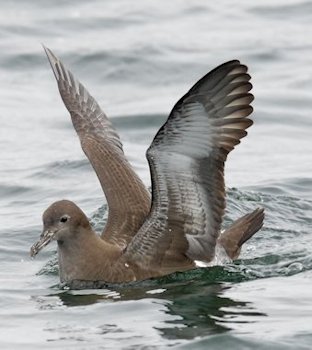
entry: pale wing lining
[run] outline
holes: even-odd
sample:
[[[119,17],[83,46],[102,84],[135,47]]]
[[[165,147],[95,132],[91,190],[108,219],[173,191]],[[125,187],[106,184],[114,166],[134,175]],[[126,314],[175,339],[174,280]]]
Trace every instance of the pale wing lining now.
[[[220,232],[225,203],[224,176],[224,163],[228,154],[246,133],[245,129],[253,123],[247,117],[252,111],[250,104],[254,98],[249,92],[252,86],[249,82],[250,77],[247,73],[247,67],[236,61],[231,61],[218,67],[200,80],[174,107],[167,121],[156,135],[147,153],[151,171],[153,195],[152,209],[148,218],[129,247],[128,256],[135,255],[133,259],[143,266],[187,264],[188,259],[210,261],[214,256],[216,241]]]

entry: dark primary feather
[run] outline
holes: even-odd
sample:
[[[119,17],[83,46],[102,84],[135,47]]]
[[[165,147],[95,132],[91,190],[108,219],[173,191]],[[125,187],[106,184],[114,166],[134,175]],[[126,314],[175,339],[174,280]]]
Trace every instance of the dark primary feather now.
[[[144,185],[130,165],[124,155],[121,142],[117,133],[108,119],[96,101],[88,92],[84,87],[49,49],[45,48],[45,50],[57,81],[60,94],[65,105],[71,115],[73,124],[79,136],[82,148],[96,172],[106,196],[109,208],[108,222],[102,235],[102,238],[110,243],[117,244],[123,248],[127,245],[142,224],[148,213],[150,208],[150,196]]]
[[[225,250],[227,254],[231,259],[235,259],[239,256],[242,245],[248,240],[257,232],[258,232],[263,225],[264,217],[264,208],[258,208],[250,213],[245,215],[237,220],[228,228],[220,235],[218,241]]]
[[[246,129],[253,124],[248,117],[252,111],[250,104],[254,97],[249,92],[252,88],[246,66],[237,61],[230,61],[214,69],[195,84],[188,93],[177,102],[164,125],[159,130],[147,152],[147,158],[150,166],[152,182],[152,206],[149,216],[127,249],[127,257],[142,267],[152,268],[160,264],[165,268],[169,266],[188,265],[193,260],[211,261],[214,256],[216,242],[220,232],[225,203],[224,172],[224,163],[228,154],[240,141],[247,134]]]

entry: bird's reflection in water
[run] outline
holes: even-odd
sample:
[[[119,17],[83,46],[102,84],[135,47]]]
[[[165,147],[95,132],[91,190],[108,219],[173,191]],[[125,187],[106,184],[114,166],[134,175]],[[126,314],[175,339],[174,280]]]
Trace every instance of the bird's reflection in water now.
[[[178,273],[158,279],[150,280],[121,286],[108,285],[100,282],[92,286],[102,289],[66,290],[53,295],[59,297],[63,305],[69,307],[82,306],[102,302],[114,302],[147,299],[160,300],[162,305],[165,305],[165,313],[175,317],[171,317],[163,322],[162,326],[156,328],[161,332],[162,336],[168,339],[193,339],[196,337],[225,332],[231,329],[230,323],[235,322],[235,317],[239,315],[246,314],[262,316],[266,316],[265,314],[256,312],[250,303],[241,301],[236,301],[224,296],[224,292],[232,287],[229,282],[216,282],[215,275],[224,272],[223,267],[215,267],[208,269],[198,269],[190,272],[182,273]],[[252,318],[250,322],[255,321]]]

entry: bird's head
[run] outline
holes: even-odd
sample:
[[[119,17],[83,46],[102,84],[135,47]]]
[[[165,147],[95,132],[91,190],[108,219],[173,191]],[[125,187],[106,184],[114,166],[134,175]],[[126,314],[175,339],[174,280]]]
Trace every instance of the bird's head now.
[[[89,222],[86,216],[78,206],[69,200],[62,200],[54,203],[49,207],[46,210],[43,215],[43,231],[38,242],[31,247],[30,254],[33,257],[44,247],[54,240],[61,244],[65,242],[69,239],[73,239],[83,228],[87,229],[91,228]]]

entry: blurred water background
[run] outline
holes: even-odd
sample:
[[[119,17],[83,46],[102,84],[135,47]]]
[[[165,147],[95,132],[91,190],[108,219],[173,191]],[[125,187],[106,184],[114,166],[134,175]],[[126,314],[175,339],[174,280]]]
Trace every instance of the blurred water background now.
[[[312,145],[312,2],[295,0],[229,1],[212,2],[196,0],[147,1],[107,0],[74,1],[0,0],[0,6],[0,259],[0,349],[163,349],[168,347],[182,349],[312,349],[312,163],[311,159]],[[29,248],[41,232],[41,213],[53,201],[64,198],[73,200],[88,214],[97,229],[101,227],[107,211],[100,186],[94,173],[82,152],[68,114],[59,97],[55,81],[40,43],[51,48],[87,87],[110,117],[121,135],[126,153],[136,170],[148,186],[150,181],[145,151],[175,102],[205,73],[226,60],[239,59],[250,67],[255,97],[253,118],[256,123],[249,130],[249,135],[230,156],[226,166],[228,205],[225,225],[258,206],[266,207],[265,228],[246,244],[239,261],[232,264],[175,275],[134,285],[95,290],[73,291],[61,289],[58,284],[55,247],[44,250],[35,261],[29,258]]]

